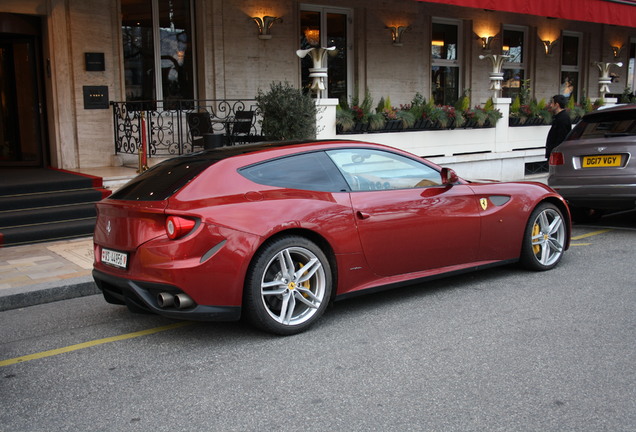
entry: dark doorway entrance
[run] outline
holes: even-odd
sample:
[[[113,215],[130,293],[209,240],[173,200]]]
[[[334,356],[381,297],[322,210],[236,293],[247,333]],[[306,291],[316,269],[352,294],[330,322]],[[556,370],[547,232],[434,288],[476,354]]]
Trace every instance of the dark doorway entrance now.
[[[42,62],[41,49],[41,23],[39,17],[0,13],[0,166],[20,166],[41,167],[46,165],[48,161],[45,143],[44,118],[43,113],[45,105],[43,98],[41,66]]]

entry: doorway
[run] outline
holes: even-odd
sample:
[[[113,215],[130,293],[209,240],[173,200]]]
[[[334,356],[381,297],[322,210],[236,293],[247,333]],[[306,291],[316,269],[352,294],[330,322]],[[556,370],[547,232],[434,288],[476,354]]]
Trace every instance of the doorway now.
[[[44,122],[43,112],[45,105],[43,98],[41,70],[40,19],[35,17],[11,14],[0,14],[0,166],[17,166],[44,167],[48,161],[45,143]]]

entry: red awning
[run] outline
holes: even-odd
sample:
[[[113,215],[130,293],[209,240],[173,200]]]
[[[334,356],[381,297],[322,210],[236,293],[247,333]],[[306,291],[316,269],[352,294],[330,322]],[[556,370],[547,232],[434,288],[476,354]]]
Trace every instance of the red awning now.
[[[636,0],[571,0],[567,1],[543,0],[418,0],[433,3],[439,3],[451,5],[508,12],[566,19],[570,20],[608,24],[630,27],[636,27]]]

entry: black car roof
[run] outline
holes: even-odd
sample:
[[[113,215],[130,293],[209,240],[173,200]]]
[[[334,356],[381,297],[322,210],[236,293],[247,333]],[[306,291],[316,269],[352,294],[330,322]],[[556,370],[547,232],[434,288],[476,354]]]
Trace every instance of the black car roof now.
[[[158,201],[168,198],[206,168],[224,159],[261,150],[278,148],[301,144],[340,143],[346,142],[349,140],[309,140],[305,141],[285,141],[267,142],[216,148],[195,153],[175,157],[164,161],[143,172],[113,194],[108,198],[113,200]]]
[[[587,122],[597,122],[628,119],[636,119],[636,104],[626,104],[624,105],[619,105],[607,108],[598,109],[584,115],[583,120]]]

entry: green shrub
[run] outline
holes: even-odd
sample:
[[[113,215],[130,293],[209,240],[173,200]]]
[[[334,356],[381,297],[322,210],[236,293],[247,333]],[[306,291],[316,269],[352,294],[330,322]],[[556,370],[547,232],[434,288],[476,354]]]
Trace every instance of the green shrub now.
[[[510,111],[516,113],[518,113],[520,110],[521,104],[520,97],[517,95],[510,108]]]
[[[269,92],[264,92],[259,89],[256,99],[257,105],[262,114],[261,127],[262,133],[267,140],[295,140],[312,139],[316,137],[316,118],[317,110],[314,99],[293,87],[288,82],[282,83],[271,83]]]

